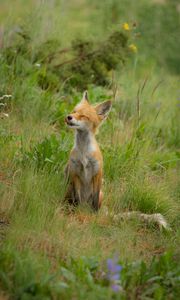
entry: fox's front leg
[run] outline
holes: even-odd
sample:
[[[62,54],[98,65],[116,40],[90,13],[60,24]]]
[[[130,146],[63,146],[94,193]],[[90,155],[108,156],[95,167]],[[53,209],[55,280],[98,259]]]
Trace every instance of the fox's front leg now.
[[[70,204],[72,204],[76,206],[77,205],[81,203],[82,202],[81,199],[80,187],[80,183],[79,179],[76,178],[76,179],[71,182],[70,183],[67,190],[65,198],[68,202]]]
[[[80,197],[80,184],[79,180],[77,176],[71,176],[69,170],[69,166],[68,163],[65,169],[65,173],[67,185],[67,190],[65,196],[65,201],[66,201],[70,204],[75,205],[75,206],[79,204],[81,200]]]
[[[68,185],[67,190],[65,196],[65,202],[67,202],[68,204],[75,205],[75,207],[78,203],[75,196],[75,192],[74,187],[72,182],[71,181]]]
[[[81,184],[80,180],[78,176],[74,176],[72,180],[74,189],[74,195],[77,203],[80,204],[82,202],[81,195]]]
[[[93,187],[92,202],[92,206],[95,211],[97,211],[101,206],[103,195],[101,189],[102,181],[102,177],[101,172],[99,173],[95,176],[93,178]]]

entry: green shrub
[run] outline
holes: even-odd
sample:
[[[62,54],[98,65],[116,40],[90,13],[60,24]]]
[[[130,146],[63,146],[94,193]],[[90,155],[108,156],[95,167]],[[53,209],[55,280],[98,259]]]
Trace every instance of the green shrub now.
[[[125,295],[124,299],[153,299],[157,300],[170,299],[179,299],[179,291],[178,287],[179,283],[180,267],[179,269],[177,260],[173,258],[172,254],[166,253],[159,257],[154,257],[151,262],[149,266],[143,262],[136,262],[131,265],[125,267],[122,273],[122,278],[123,286],[125,290]]]
[[[48,170],[57,171],[62,171],[64,165],[67,160],[67,158],[69,150],[69,146],[67,138],[65,137],[65,133],[62,132],[60,138],[59,138],[54,134],[53,133],[50,137],[46,137],[42,142],[37,143],[37,145],[33,146],[29,151],[25,151],[23,154],[22,161],[23,165],[28,163],[34,166],[36,170],[43,169],[45,166]]]
[[[132,299],[154,299],[158,300],[175,299],[179,299],[179,280],[180,270],[178,266],[177,261],[170,253],[166,253],[162,256],[153,258],[149,264],[141,261],[130,264],[119,264],[119,258],[115,259],[108,259],[107,264],[108,268],[104,265],[101,266],[95,258],[88,258],[84,257],[66,262],[59,261],[56,271],[53,272],[48,259],[36,256],[31,256],[31,253],[20,253],[14,249],[5,251],[1,248],[0,255],[0,282],[3,290],[8,291],[11,299],[57,299],[61,298],[66,299],[71,299],[74,297],[78,299],[122,299],[127,300]]]
[[[79,89],[85,89],[90,84],[102,85],[103,86],[109,84],[109,71],[118,69],[123,64],[130,53],[128,49],[128,36],[120,31],[115,31],[104,41],[93,43],[92,41],[76,40],[72,41],[71,47],[65,49],[61,49],[58,40],[47,41],[35,49],[32,46],[32,39],[22,27],[18,33],[18,36],[12,44],[3,49],[3,56],[4,62],[10,67],[9,74],[11,71],[14,76],[27,76],[31,73],[37,73],[37,82],[42,89],[54,90],[59,90],[61,86],[69,90],[74,88]],[[38,66],[39,69],[35,70],[33,66]]]

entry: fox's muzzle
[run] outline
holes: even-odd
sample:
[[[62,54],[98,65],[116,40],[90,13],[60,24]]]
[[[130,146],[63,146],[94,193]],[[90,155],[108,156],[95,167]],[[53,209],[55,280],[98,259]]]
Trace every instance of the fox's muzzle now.
[[[65,118],[65,122],[68,124],[70,124],[73,118],[71,115],[69,115]]]
[[[66,124],[71,127],[76,126],[78,125],[76,124],[74,124],[73,120],[73,116],[72,115],[68,115],[65,119]]]

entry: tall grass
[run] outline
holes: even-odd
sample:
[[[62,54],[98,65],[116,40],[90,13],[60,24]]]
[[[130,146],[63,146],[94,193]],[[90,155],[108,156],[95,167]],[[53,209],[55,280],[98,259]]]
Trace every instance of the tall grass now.
[[[179,147],[180,143],[179,122],[180,118],[177,69],[178,54],[175,24],[177,24],[177,5],[166,1],[162,5],[154,1],[140,1],[136,3],[126,0],[120,1],[113,0],[102,3],[95,1],[60,1],[40,2],[28,1],[26,5],[23,1],[16,1],[13,11],[9,8],[12,1],[1,2],[0,17],[4,25],[4,31],[0,73],[0,97],[10,93],[11,98],[4,97],[0,102],[0,227],[2,249],[0,253],[0,287],[7,292],[10,299],[66,299],[77,298],[118,299],[119,295],[113,292],[106,276],[105,260],[117,253],[120,257],[125,271],[121,283],[123,290],[122,299],[143,299],[148,295],[152,299],[173,299],[173,288],[177,300],[176,260],[167,256],[150,264],[151,258],[170,250],[178,257],[179,231],[179,162],[180,158]],[[137,32],[141,31],[141,38],[130,40],[138,45],[138,50],[121,69],[110,73],[111,85],[103,87],[94,85],[88,87],[90,100],[94,103],[113,98],[113,107],[109,117],[99,130],[97,137],[102,149],[104,160],[104,180],[103,184],[104,198],[102,209],[95,216],[88,207],[80,207],[73,213],[68,213],[62,199],[66,189],[64,170],[73,142],[73,133],[65,127],[64,118],[81,98],[81,92],[73,88],[70,94],[64,87],[64,83],[52,79],[53,84],[59,84],[58,88],[42,89],[39,83],[39,72],[46,72],[46,65],[41,71],[38,63],[34,61],[34,54],[47,40],[56,38],[63,48],[69,46],[72,40],[78,37],[104,41],[111,31],[127,20],[132,28],[133,21],[137,22]],[[136,210],[146,213],[162,213],[171,225],[171,232],[161,232],[153,227],[148,227],[136,220],[124,220],[117,225],[110,218],[104,214],[105,206],[114,214],[126,211]],[[14,56],[9,50],[12,44],[20,45],[18,54]],[[17,37],[16,30],[25,33],[31,37],[31,41]],[[147,267],[132,263],[136,259],[142,259],[148,263]],[[148,279],[156,282],[150,292]],[[158,36],[168,37],[166,46]],[[168,10],[168,22],[163,25]],[[130,288],[135,291],[131,298]],[[126,262],[131,264],[126,270]],[[171,266],[173,271],[169,276]],[[171,38],[169,31],[173,31]]]

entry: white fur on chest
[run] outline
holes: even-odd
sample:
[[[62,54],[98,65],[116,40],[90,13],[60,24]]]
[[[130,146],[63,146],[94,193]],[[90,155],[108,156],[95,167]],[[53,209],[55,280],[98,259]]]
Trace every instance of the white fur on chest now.
[[[98,173],[99,167],[99,163],[96,159],[91,156],[87,156],[82,158],[80,155],[79,157],[73,158],[73,156],[70,160],[70,168],[71,172],[79,177],[83,183],[87,184],[91,182],[92,178]]]
[[[91,182],[92,178],[92,177],[96,175],[99,169],[99,164],[98,160],[93,157],[93,152],[97,151],[96,150],[96,144],[94,136],[89,132],[77,132],[76,135],[75,142],[74,151],[73,151],[75,155],[72,156],[70,160],[70,168],[73,174],[77,175],[81,180],[83,183],[87,184]]]

